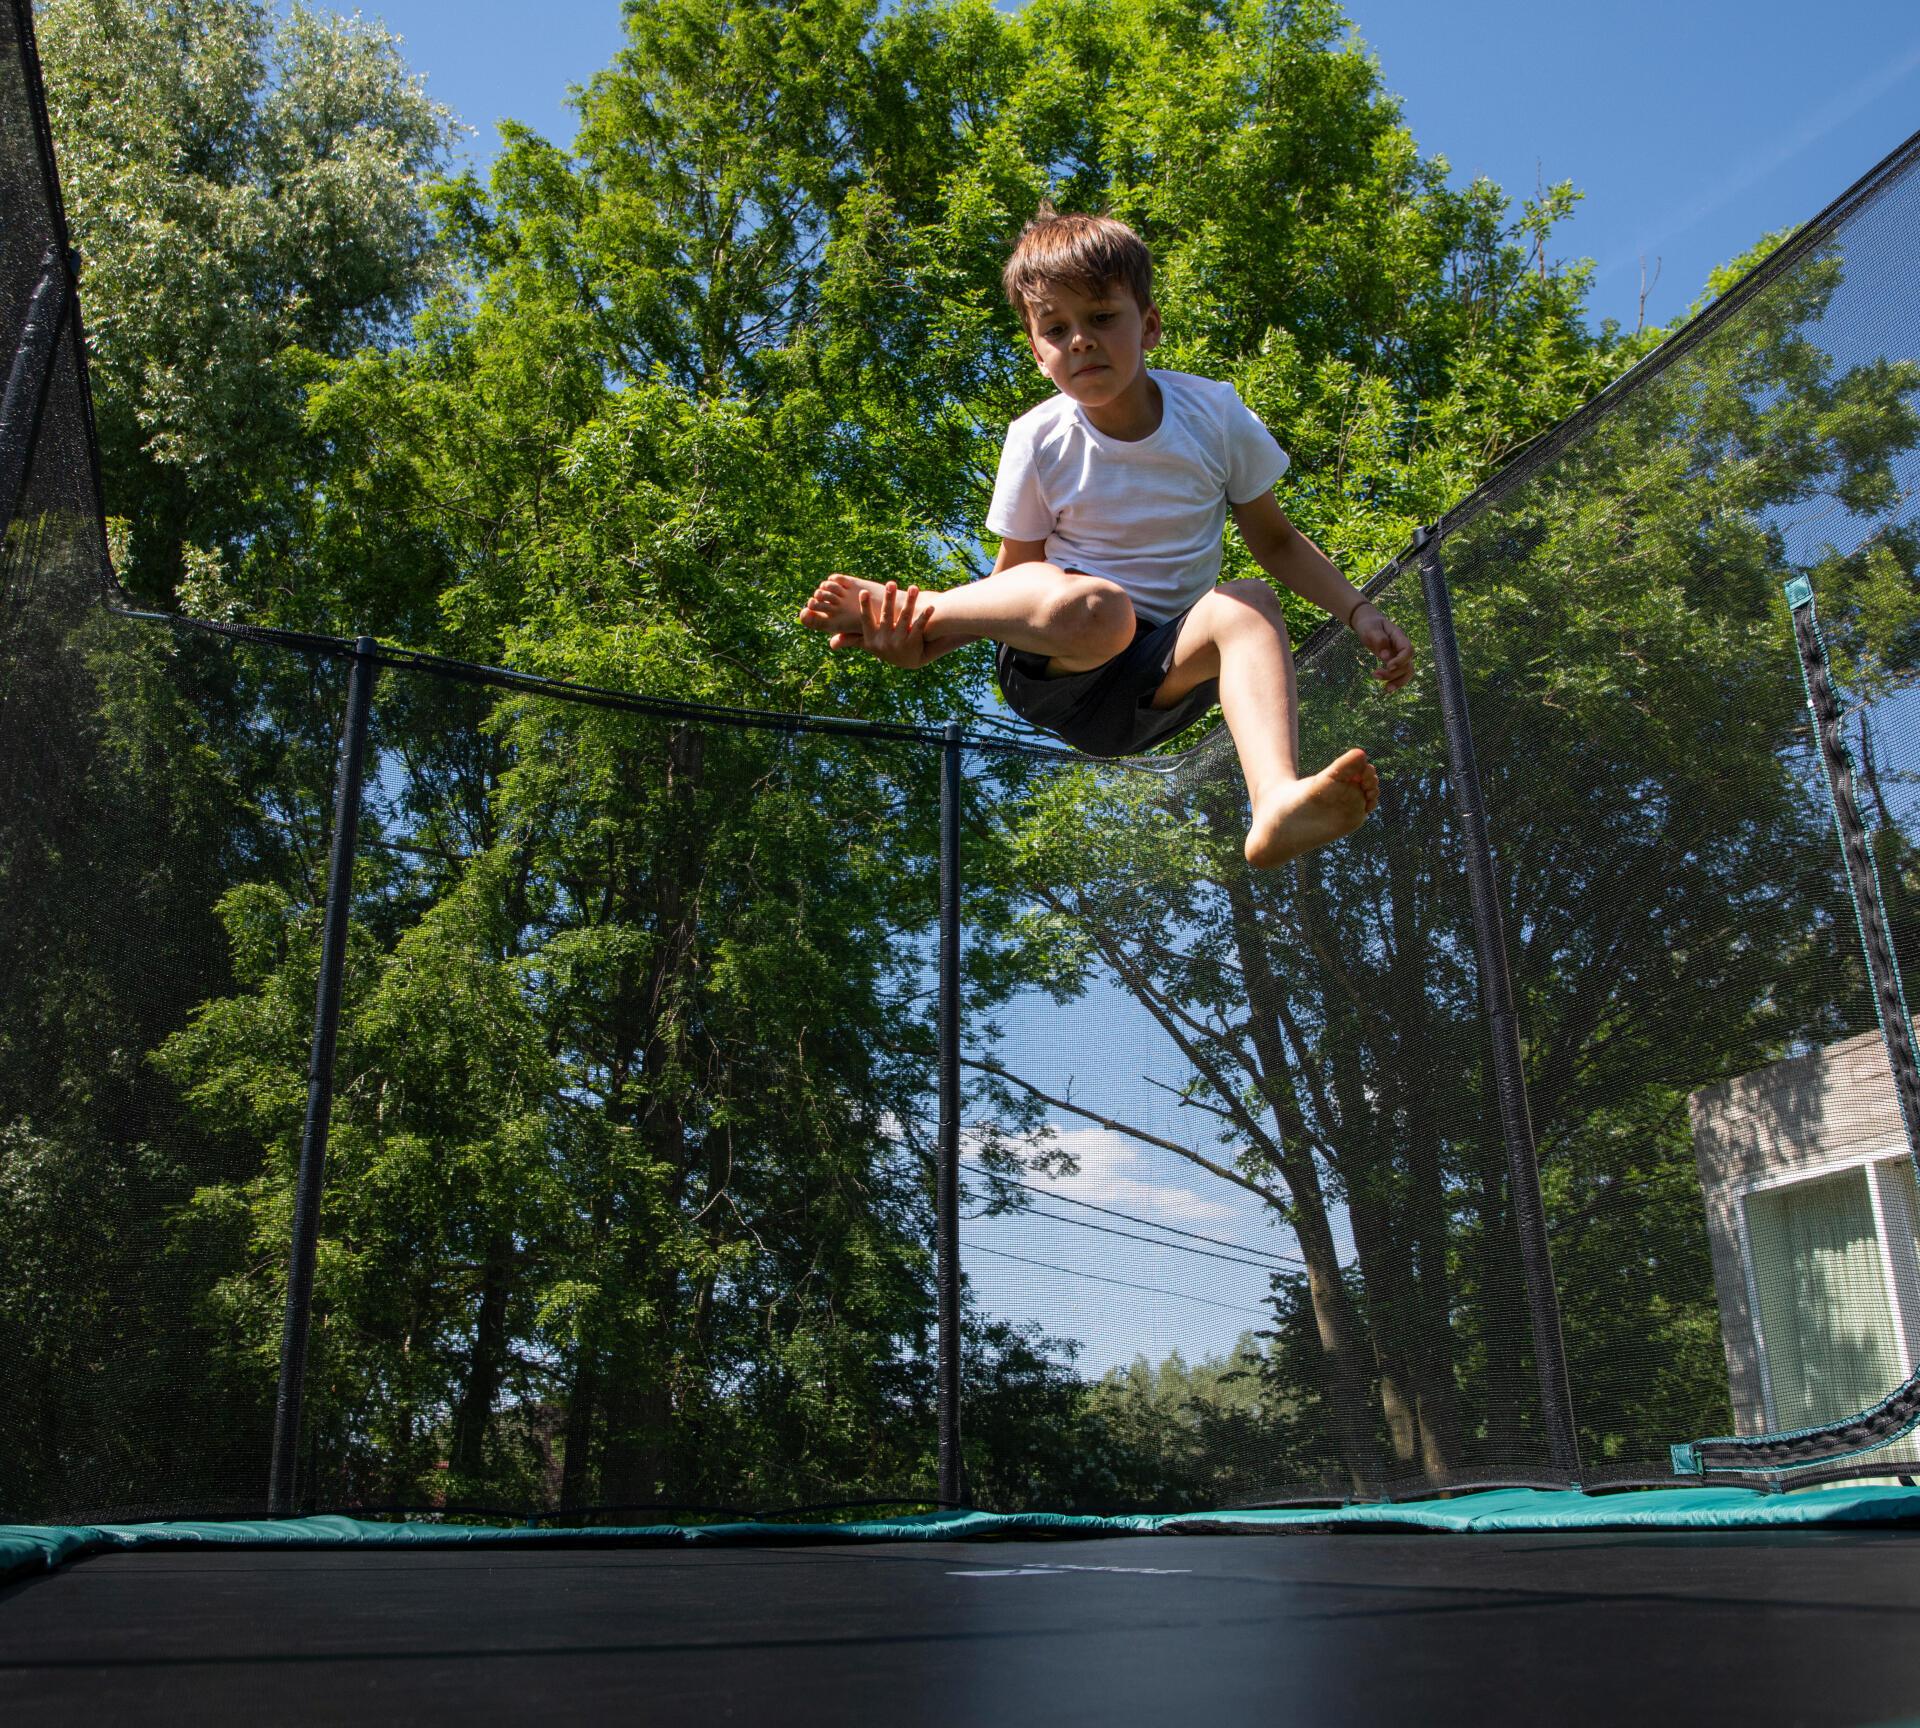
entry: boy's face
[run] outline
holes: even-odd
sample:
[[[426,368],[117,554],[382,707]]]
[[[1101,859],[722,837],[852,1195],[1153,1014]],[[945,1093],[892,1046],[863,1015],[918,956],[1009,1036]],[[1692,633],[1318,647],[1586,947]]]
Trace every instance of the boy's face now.
[[[1049,286],[1042,298],[1027,304],[1028,337],[1034,357],[1058,390],[1083,406],[1096,409],[1111,404],[1135,387],[1143,372],[1144,355],[1158,345],[1161,338],[1160,314],[1153,306],[1142,309],[1124,284],[1115,283],[1091,295],[1064,285]]]

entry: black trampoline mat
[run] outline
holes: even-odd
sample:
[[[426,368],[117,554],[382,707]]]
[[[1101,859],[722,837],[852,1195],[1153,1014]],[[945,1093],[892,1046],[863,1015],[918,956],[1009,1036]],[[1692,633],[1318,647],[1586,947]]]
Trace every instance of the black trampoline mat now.
[[[0,1697],[14,1722],[292,1722],[1298,1724],[1370,1723],[1867,1725],[1920,1714],[1920,1539],[1900,1532],[1460,1536],[1356,1534],[689,1550],[163,1551],[100,1556],[0,1591]]]

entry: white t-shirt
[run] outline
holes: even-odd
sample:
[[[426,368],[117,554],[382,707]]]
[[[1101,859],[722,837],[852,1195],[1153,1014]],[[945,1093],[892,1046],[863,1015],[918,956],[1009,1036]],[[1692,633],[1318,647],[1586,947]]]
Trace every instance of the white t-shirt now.
[[[1116,440],[1095,429],[1072,399],[1058,394],[1012,423],[1006,436],[986,525],[992,535],[1045,543],[1048,560],[1110,579],[1126,592],[1144,619],[1166,623],[1210,591],[1219,578],[1227,506],[1251,501],[1271,489],[1288,468],[1290,458],[1230,385],[1177,371],[1153,371],[1163,396],[1163,417],[1156,431],[1137,441]]]

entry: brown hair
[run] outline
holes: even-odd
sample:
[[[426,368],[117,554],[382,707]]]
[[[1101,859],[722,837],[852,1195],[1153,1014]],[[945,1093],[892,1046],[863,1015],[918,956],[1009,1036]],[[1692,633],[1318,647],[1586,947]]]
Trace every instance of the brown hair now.
[[[1031,303],[1044,297],[1047,289],[1061,285],[1091,296],[1123,284],[1144,312],[1152,303],[1152,259],[1145,242],[1127,225],[1106,216],[1058,213],[1044,202],[1032,220],[1026,224],[1002,273],[1007,298],[1026,323]]]

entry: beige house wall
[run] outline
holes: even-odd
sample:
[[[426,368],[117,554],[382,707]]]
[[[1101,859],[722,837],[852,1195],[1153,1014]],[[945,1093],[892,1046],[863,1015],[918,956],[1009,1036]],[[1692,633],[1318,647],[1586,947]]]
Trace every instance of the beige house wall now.
[[[1751,1298],[1742,1251],[1742,1209],[1745,1190],[1800,1173],[1900,1150],[1906,1144],[1883,1040],[1877,1030],[1810,1054],[1782,1061],[1689,1096],[1693,1141],[1705,1205],[1737,1433],[1766,1432],[1765,1405]]]

